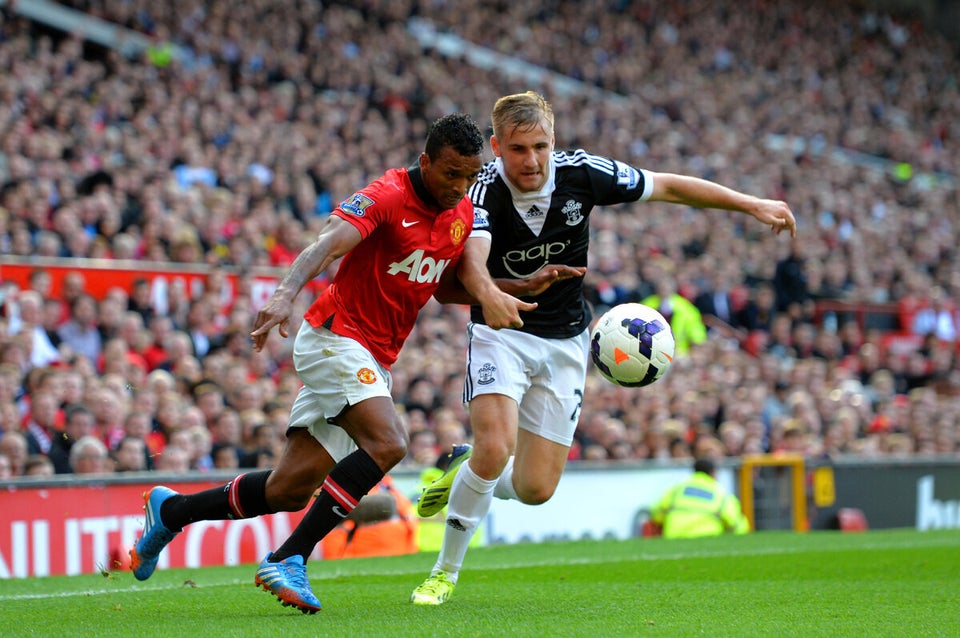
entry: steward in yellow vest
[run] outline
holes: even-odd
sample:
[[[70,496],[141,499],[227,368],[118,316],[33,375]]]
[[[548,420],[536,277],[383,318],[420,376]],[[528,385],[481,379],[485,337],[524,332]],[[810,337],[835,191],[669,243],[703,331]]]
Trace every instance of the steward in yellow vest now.
[[[743,513],[739,499],[722,488],[714,478],[715,466],[710,459],[698,459],[694,465],[694,474],[688,479],[669,488],[653,510],[651,520],[662,528],[662,535],[666,538],[690,538],[716,536],[726,533],[743,534],[750,531],[749,523]]]

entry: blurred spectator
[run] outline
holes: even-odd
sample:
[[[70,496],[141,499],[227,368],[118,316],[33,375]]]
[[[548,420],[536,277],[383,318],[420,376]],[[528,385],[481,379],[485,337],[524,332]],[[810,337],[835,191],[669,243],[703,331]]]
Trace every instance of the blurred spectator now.
[[[776,296],[774,286],[767,282],[762,282],[750,291],[749,297],[739,313],[739,323],[748,331],[759,331],[771,332],[773,319],[777,311],[776,306]]]
[[[259,455],[267,458],[274,459],[278,458],[283,448],[283,441],[278,435],[276,430],[272,424],[266,423],[260,423],[253,428],[251,438],[247,443],[248,449],[248,453],[253,456]],[[256,463],[250,463],[248,460],[248,464],[256,467]]]
[[[226,403],[223,389],[216,382],[202,378],[192,389],[193,399],[196,405],[204,414],[208,427],[213,428],[218,416],[225,411]]]
[[[124,427],[124,420],[127,412],[126,397],[116,390],[104,384],[90,389],[87,394],[87,403],[94,416],[95,428],[95,435],[109,448],[114,447],[125,434]]]
[[[230,408],[226,408],[217,414],[210,426],[212,438],[212,445],[216,446],[225,445],[232,445],[242,449],[247,448],[246,443],[243,439],[243,432],[239,414],[234,410]]]
[[[161,366],[165,362],[171,362],[171,356],[167,349],[169,344],[168,337],[174,330],[174,325],[172,319],[165,315],[154,314],[150,319],[147,325],[149,330],[150,338],[149,344],[141,353],[146,361],[148,372]]]
[[[689,444],[684,439],[677,437],[669,439],[668,446],[671,459],[687,459],[692,458],[692,453]]]
[[[194,351],[198,357],[203,357],[216,347],[221,337],[219,328],[215,323],[215,311],[207,296],[201,296],[190,303],[185,326],[180,327],[190,335]]]
[[[53,464],[49,458],[42,454],[32,454],[27,457],[24,466],[24,476],[45,477],[52,477],[55,473]]]
[[[706,323],[708,317],[715,318],[727,326],[739,329],[740,325],[741,314],[745,301],[739,293],[734,290],[735,275],[730,272],[730,268],[724,267],[714,264],[713,268],[709,275],[709,282],[699,293],[693,301]]]
[[[778,311],[793,314],[799,312],[799,308],[810,298],[805,272],[804,242],[800,241],[789,242],[789,254],[777,262],[773,280],[773,284],[776,294],[776,307]]]
[[[920,307],[914,313],[910,328],[913,333],[922,336],[931,335],[942,341],[956,342],[958,337],[958,311],[955,303],[947,297],[946,292],[940,286],[935,286],[930,293],[928,304]]]
[[[146,443],[143,438],[136,436],[126,436],[119,441],[113,453],[116,472],[139,471],[144,471],[148,469],[147,463],[148,453]]]
[[[163,339],[163,347],[152,354],[150,347],[145,354],[148,364],[156,358],[163,357],[152,369],[176,370],[181,361],[193,357],[193,344],[189,335],[185,332],[177,330],[171,330]]]
[[[65,411],[65,420],[63,431],[53,439],[49,453],[52,462],[56,473],[63,474],[71,472],[70,459],[70,451],[76,441],[85,436],[93,435],[95,431],[95,419],[93,413],[83,405],[76,404],[68,407]]]
[[[131,293],[128,299],[127,310],[135,312],[140,315],[143,326],[149,325],[155,314],[152,303],[150,281],[144,278],[139,278],[133,282]]]
[[[211,456],[213,460],[213,467],[216,469],[238,469],[240,466],[241,451],[236,445],[224,444],[220,445],[214,444],[211,450]]]
[[[695,440],[693,446],[693,456],[697,459],[708,459],[716,461],[724,457],[725,450],[721,441],[711,434],[701,434]]]
[[[143,319],[141,314],[127,310],[122,316],[119,324],[118,335],[122,340],[128,351],[142,357],[142,353],[149,343],[149,334],[145,328],[146,324]]]
[[[49,455],[53,440],[59,436],[58,417],[59,401],[55,395],[50,392],[38,391],[33,394],[29,416],[24,425],[24,432],[26,436],[28,447],[28,453]]]
[[[125,308],[124,303],[112,296],[106,296],[97,304],[97,315],[95,324],[100,335],[101,349],[103,344],[109,340],[120,336],[120,327],[124,316]],[[93,361],[96,363],[99,359]]]
[[[733,421],[726,421],[719,426],[718,435],[724,449],[725,456],[741,456],[744,452],[744,445],[746,441],[746,432],[744,426],[737,422]]]
[[[74,443],[70,450],[69,457],[70,468],[74,474],[106,474],[112,471],[112,462],[108,454],[108,447],[96,436],[88,435],[82,437]]]
[[[23,290],[17,296],[17,315],[11,318],[8,330],[11,335],[22,333],[30,338],[23,343],[28,349],[28,355],[31,365],[35,367],[42,367],[60,360],[60,353],[58,349],[51,341],[43,325],[43,297],[37,292],[33,290]]]
[[[21,430],[21,419],[19,410],[15,402],[10,400],[0,402],[0,433],[13,430]]]
[[[80,367],[76,365],[69,369],[65,369],[59,376],[62,390],[61,399],[61,408],[65,410],[67,408],[82,403],[86,389],[86,381],[83,374],[80,371]]]
[[[431,467],[435,465],[439,455],[436,434],[431,430],[424,429],[411,432],[408,446],[407,455],[404,465],[414,467]]]
[[[101,336],[97,326],[97,307],[95,299],[87,293],[80,293],[70,301],[69,312],[69,318],[58,327],[57,332],[62,343],[69,347],[75,354],[84,356],[92,363],[96,363],[99,359],[102,346]]]
[[[189,452],[181,447],[173,445],[167,445],[155,461],[155,469],[160,472],[176,473],[178,474],[185,473],[190,471],[190,459]]]
[[[48,340],[52,346],[60,352],[61,358],[68,358],[74,354],[68,343],[66,347],[61,347],[64,345],[63,340],[59,333],[59,328],[64,319],[64,305],[60,300],[53,298],[44,298],[41,313],[41,324]]]
[[[0,434],[0,454],[7,458],[9,462],[12,476],[16,477],[24,475],[25,467],[25,463],[28,456],[27,438],[19,431],[13,430]]]
[[[207,471],[214,468],[214,462],[212,456],[212,435],[205,425],[199,423],[189,426],[185,425],[184,429],[190,436],[192,448],[192,453],[190,459],[190,465],[192,469],[203,471]]]
[[[83,272],[76,270],[71,270],[64,273],[61,282],[60,298],[68,310],[71,307],[75,299],[86,293],[86,278]],[[65,315],[64,319],[68,318]]]

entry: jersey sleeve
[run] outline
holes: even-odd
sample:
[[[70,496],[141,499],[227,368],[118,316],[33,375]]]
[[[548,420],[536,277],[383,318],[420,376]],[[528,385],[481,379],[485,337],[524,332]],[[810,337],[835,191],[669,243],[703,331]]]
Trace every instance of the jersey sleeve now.
[[[397,209],[397,198],[400,194],[398,189],[389,181],[388,176],[384,176],[356,192],[342,202],[332,213],[346,220],[356,227],[364,239],[379,225],[388,219],[391,211]]]
[[[639,169],[619,160],[597,156],[590,156],[590,160],[585,164],[588,168],[592,188],[598,205],[608,205],[648,200],[651,196],[653,191],[653,177],[650,171]]]
[[[489,241],[492,240],[490,217],[488,211],[474,203],[474,213],[473,226],[469,238],[483,238]]]

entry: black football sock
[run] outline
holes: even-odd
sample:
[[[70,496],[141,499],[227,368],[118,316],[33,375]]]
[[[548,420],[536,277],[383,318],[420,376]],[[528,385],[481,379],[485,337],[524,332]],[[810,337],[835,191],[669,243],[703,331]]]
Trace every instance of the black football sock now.
[[[273,470],[264,470],[240,475],[227,484],[193,494],[172,496],[162,504],[160,514],[164,525],[172,531],[179,531],[185,526],[194,522],[205,520],[218,520],[250,518],[274,512],[267,504],[265,489],[267,480]]]
[[[271,562],[278,562],[292,555],[301,555],[305,562],[318,542],[347,517],[356,506],[359,500],[373,488],[383,477],[384,473],[368,454],[362,449],[358,449],[339,462],[328,475],[321,488],[320,493],[300,523],[284,543],[271,556]]]

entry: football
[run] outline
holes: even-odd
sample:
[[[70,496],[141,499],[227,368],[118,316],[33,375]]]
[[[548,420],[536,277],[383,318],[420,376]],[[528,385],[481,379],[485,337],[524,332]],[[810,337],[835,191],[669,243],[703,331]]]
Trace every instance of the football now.
[[[613,307],[601,316],[591,333],[591,352],[592,360],[603,377],[615,384],[626,387],[641,387],[649,385],[664,376],[672,363],[675,347],[674,337],[668,321],[655,309],[638,303],[625,303]]]

